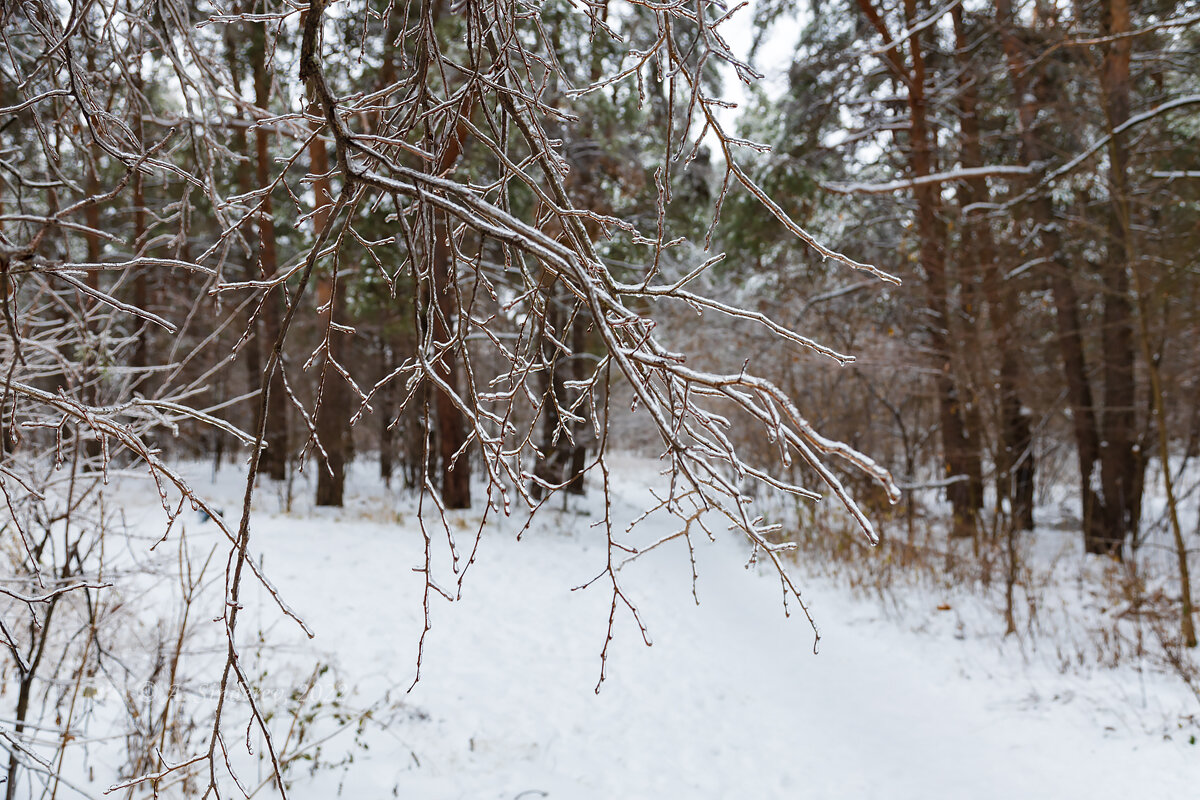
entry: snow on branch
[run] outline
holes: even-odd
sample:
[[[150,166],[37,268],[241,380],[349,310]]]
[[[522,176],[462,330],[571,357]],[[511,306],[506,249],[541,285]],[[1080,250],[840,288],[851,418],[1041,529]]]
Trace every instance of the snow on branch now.
[[[1005,212],[1035,196],[1040,192],[1054,185],[1062,178],[1072,173],[1115,138],[1162,114],[1182,108],[1200,104],[1200,94],[1192,94],[1169,100],[1133,116],[1104,136],[1100,137],[1087,148],[1059,167],[1047,173],[1031,187],[1016,197],[995,208]]]
[[[924,185],[935,185],[984,177],[1024,176],[1033,173],[1030,167],[1015,165],[994,165],[960,169],[921,176],[916,178],[880,183],[842,182],[821,184],[822,188],[833,193],[846,195],[859,194],[887,194],[901,191]]]
[[[827,246],[789,216],[740,161],[766,147],[725,131],[708,75],[720,63],[749,83],[759,75],[734,55],[719,30],[730,12],[720,4],[630,2],[622,13],[585,3],[591,36],[604,40],[591,69],[576,68],[583,31],[548,36],[549,18],[493,0],[452,6],[464,36],[447,39],[441,3],[388,9],[382,21],[366,8],[315,0],[305,10],[286,4],[233,7],[194,26],[187,10],[168,0],[151,27],[110,0],[98,0],[64,20],[57,14],[11,15],[24,48],[6,47],[4,117],[28,116],[18,163],[0,184],[0,279],[6,371],[0,417],[0,488],[9,506],[49,502],[43,479],[63,466],[101,488],[113,463],[138,465],[151,476],[167,522],[152,549],[172,538],[186,552],[181,514],[191,506],[216,524],[224,554],[220,606],[206,615],[221,625],[223,658],[200,752],[168,754],[149,743],[116,789],[156,791],[172,782],[194,782],[197,795],[251,794],[238,778],[234,746],[257,736],[277,792],[286,797],[287,738],[278,738],[244,657],[243,601],[256,585],[308,636],[312,633],[270,582],[252,534],[259,471],[280,446],[269,434],[284,412],[303,424],[295,450],[329,477],[339,437],[393,396],[395,421],[416,419],[422,537],[425,625],[418,643],[418,677],[433,597],[457,598],[486,526],[496,514],[530,514],[591,475],[608,501],[614,396],[628,397],[652,427],[671,482],[660,507],[678,522],[682,539],[723,528],[736,532],[779,573],[786,601],[804,607],[773,525],[753,511],[753,484],[809,502],[831,493],[873,543],[877,533],[842,481],[847,472],[874,480],[894,503],[900,494],[888,471],[865,454],[821,434],[782,388],[757,374],[746,352],[710,371],[694,365],[709,354],[668,348],[666,303],[736,319],[845,365],[854,359],[752,308],[705,295],[697,278],[722,261],[713,244],[724,199],[739,186],[805,246],[875,280],[899,284],[897,277]],[[168,464],[159,442],[220,434],[221,442],[248,448],[239,520],[231,525]],[[667,121],[642,110],[655,157],[570,146],[590,137],[601,89],[632,82],[644,100],[646,80],[661,81]],[[706,238],[692,243],[673,234],[668,212],[677,173],[696,159],[702,142],[716,142],[725,166]],[[361,333],[348,307],[370,293],[411,336],[411,348],[366,381],[336,344]],[[638,556],[605,514],[608,562],[600,577],[612,596],[601,674],[617,612],[629,612],[650,640],[618,571],[625,558]],[[38,548],[24,528],[19,533],[29,579],[10,596],[46,605],[104,584],[79,574],[60,589],[42,587]],[[473,539],[464,546],[452,512],[466,505],[451,484],[468,469],[481,470],[487,494]],[[346,26],[376,40],[352,70],[336,69]],[[647,213],[618,211],[606,182],[648,188]],[[307,96],[303,111],[284,102],[281,89],[298,78]],[[748,447],[729,431],[745,423],[763,447]],[[636,49],[619,28],[642,24]],[[225,391],[235,363],[241,369],[238,387]],[[112,26],[91,31],[89,13]]]

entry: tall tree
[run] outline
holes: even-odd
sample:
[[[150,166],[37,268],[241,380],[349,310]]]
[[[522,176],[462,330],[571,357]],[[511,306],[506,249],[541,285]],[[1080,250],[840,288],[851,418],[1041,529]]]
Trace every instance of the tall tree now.
[[[427,319],[429,323],[428,333],[435,355],[434,372],[446,388],[435,395],[441,498],[445,508],[456,509],[469,508],[471,504],[471,469],[465,418],[455,402],[454,395],[464,390],[458,355],[452,344],[463,337],[461,311],[464,307],[458,273],[459,256],[451,239],[450,221],[445,213],[434,211],[431,218],[430,275]],[[450,171],[460,159],[466,134],[465,120],[471,116],[472,104],[468,98],[432,149],[437,155],[434,174],[441,175]]]
[[[255,179],[259,193],[257,214],[259,279],[270,280],[276,276],[278,265],[277,245],[271,190],[272,157],[270,127],[259,124],[255,129]],[[268,385],[268,402],[266,424],[266,451],[263,456],[263,469],[271,479],[282,480],[286,477],[289,454],[289,406],[284,383],[284,363],[271,373]],[[268,47],[266,25],[253,25],[251,29],[249,52],[252,68],[256,109],[265,116],[270,114],[272,78],[268,65]],[[281,288],[268,288],[261,301],[260,340],[250,346],[268,356],[279,335],[283,293]]]
[[[909,117],[906,125],[908,173],[916,206],[916,220],[920,259],[930,317],[927,332],[934,364],[945,477],[949,479],[947,491],[952,507],[954,534],[968,537],[975,532],[978,512],[983,502],[979,433],[969,425],[968,394],[956,367],[953,351],[957,315],[951,311],[951,282],[947,272],[947,238],[938,183],[929,179],[936,171],[936,145],[930,119],[930,105],[925,49],[920,28],[916,0],[904,0],[902,22],[909,33],[895,40],[885,19],[871,0],[856,0],[863,15],[883,39],[886,62],[905,93]],[[902,43],[907,44],[907,61],[901,51]]]
[[[346,363],[346,332],[341,329],[346,320],[346,294],[349,278],[335,269],[320,274],[317,285],[317,319],[322,340],[316,404],[316,447],[318,468],[315,505],[341,507],[344,503],[345,473],[352,446],[350,423],[353,412],[351,394],[346,379],[341,373]],[[324,139],[319,135],[312,138],[309,148],[314,204],[312,216],[313,239],[318,242],[330,223],[330,212],[333,202],[329,177],[330,164]]]
[[[1045,175],[1051,146],[1045,139],[1055,131],[1055,121],[1042,113],[1041,102],[1064,91],[1055,81],[1065,76],[1049,69],[1032,45],[1041,39],[1041,30],[1021,25],[1009,0],[995,1],[1020,133],[1022,163],[1034,172],[1032,196],[1028,203],[1031,222],[1041,242],[1042,259],[1047,263],[1056,314],[1057,332],[1078,459],[1084,542],[1088,552],[1119,555],[1128,534],[1136,528],[1140,497],[1140,476],[1143,468],[1134,437],[1134,376],[1128,286],[1125,270],[1123,246],[1118,240],[1111,245],[1121,252],[1104,271],[1104,405],[1098,414],[1085,347],[1080,298],[1073,275],[1079,270],[1074,269],[1062,238],[1063,223],[1049,192],[1038,188],[1039,175]],[[1119,74],[1120,67],[1109,65]]]
[[[1130,118],[1132,41],[1130,0],[1101,0],[1101,32],[1105,40],[1100,83],[1108,134],[1108,189],[1110,210],[1107,225],[1107,251],[1102,270],[1104,298],[1103,324],[1104,404],[1100,465],[1105,524],[1102,541],[1094,543],[1096,548],[1109,550],[1119,555],[1121,544],[1137,535],[1141,512],[1142,486],[1145,464],[1138,422],[1130,270],[1137,266],[1133,263],[1129,185],[1129,154],[1125,138],[1116,133]]]
[[[996,496],[1007,501],[1012,521],[1019,529],[1032,530],[1034,522],[1035,457],[1029,408],[1021,397],[1020,376],[1020,333],[1017,327],[1021,302],[1020,295],[1001,267],[1001,257],[990,220],[973,214],[964,220],[959,249],[962,257],[978,265],[983,298],[986,303],[993,343],[999,362],[996,385],[998,396],[998,444],[995,457]],[[987,166],[982,144],[980,89],[985,80],[983,71],[972,53],[972,40],[978,32],[968,31],[961,5],[951,9],[956,65],[959,71],[958,101],[961,133],[960,160],[964,171],[971,175],[956,184],[960,209],[992,205],[993,195],[981,170]],[[971,327],[980,327],[983,320],[977,317]],[[980,350],[985,343],[976,338]]]

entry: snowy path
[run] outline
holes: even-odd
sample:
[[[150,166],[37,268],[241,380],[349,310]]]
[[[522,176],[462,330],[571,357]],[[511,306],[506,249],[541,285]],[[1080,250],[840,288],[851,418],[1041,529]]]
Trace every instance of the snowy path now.
[[[256,540],[271,574],[318,634],[313,646],[336,657],[341,676],[364,703],[389,689],[413,712],[369,737],[370,747],[347,772],[326,773],[296,787],[297,798],[351,797],[500,798],[906,798],[1183,798],[1200,796],[1200,748],[1121,728],[1106,731],[1099,711],[1080,700],[1021,702],[1045,676],[946,638],[903,631],[824,583],[808,583],[809,597],[823,633],[819,655],[812,655],[812,635],[801,617],[783,618],[777,582],[745,568],[737,545],[722,543],[698,548],[700,606],[693,603],[684,548],[656,552],[623,573],[656,643],[647,649],[627,615],[621,615],[602,692],[593,694],[610,599],[603,585],[571,593],[602,569],[603,542],[584,517],[551,514],[519,544],[512,521],[487,532],[458,604],[436,600],[421,682],[408,696],[420,623],[419,539],[413,527],[332,516],[262,522]],[[554,530],[555,521],[575,531]]]

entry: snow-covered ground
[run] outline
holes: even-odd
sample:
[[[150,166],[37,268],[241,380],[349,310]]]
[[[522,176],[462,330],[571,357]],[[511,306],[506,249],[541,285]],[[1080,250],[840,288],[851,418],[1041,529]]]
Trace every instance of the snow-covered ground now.
[[[293,798],[422,798],[810,798],[1056,798],[1186,798],[1200,793],[1200,751],[1189,729],[1169,726],[1198,710],[1188,689],[1171,675],[1141,674],[1132,667],[1063,674],[1036,659],[1024,661],[995,637],[960,636],[953,612],[930,611],[918,625],[880,611],[830,580],[795,569],[821,631],[819,653],[803,615],[784,616],[778,579],[746,563],[747,549],[734,539],[697,543],[698,606],[692,596],[691,569],[683,543],[653,551],[620,572],[655,643],[647,648],[629,614],[620,610],[600,693],[595,693],[611,600],[605,582],[574,592],[604,569],[606,554],[597,497],[545,512],[518,543],[521,520],[503,518],[487,526],[457,603],[434,597],[420,680],[410,693],[422,625],[423,547],[411,497],[386,493],[360,464],[344,510],[314,509],[304,499],[282,514],[277,490],[264,489],[253,530],[253,551],[284,596],[316,634],[309,642],[260,589],[251,590],[241,628],[244,655],[269,697],[286,697],[322,662],[333,666],[318,678],[310,700],[327,702],[308,734],[310,743],[334,728],[334,711],[374,709],[356,738],[354,725],[321,744],[320,760],[328,764],[352,753],[353,762],[312,772],[300,761],[290,771]],[[615,518],[630,521],[640,512],[657,477],[652,462],[632,458],[614,461]],[[205,467],[196,466],[196,481],[232,514],[239,489],[232,467],[209,487]],[[123,489],[131,524],[162,525],[145,487]],[[220,632],[205,618],[184,669],[195,678],[215,656],[202,646]],[[181,531],[198,554],[219,542],[213,525],[192,514]],[[451,515],[460,546],[469,549],[479,511]],[[631,537],[648,542],[670,531],[653,517]],[[440,583],[451,589],[455,582],[442,548],[435,568]],[[250,788],[267,776],[259,764],[242,776]],[[95,787],[115,782],[93,759]]]

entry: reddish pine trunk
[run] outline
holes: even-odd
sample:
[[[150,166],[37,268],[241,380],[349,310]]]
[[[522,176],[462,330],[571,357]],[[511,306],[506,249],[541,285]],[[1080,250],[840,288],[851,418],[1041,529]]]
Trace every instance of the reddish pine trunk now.
[[[260,469],[272,479],[283,480],[286,476],[289,447],[288,405],[283,375],[284,364],[280,361],[269,378],[265,442],[267,446],[260,460]],[[263,279],[276,275],[278,262],[271,198],[268,194],[263,197],[257,225],[259,237],[258,266]],[[261,317],[261,343],[254,349],[268,361],[278,337],[281,323],[283,287],[267,291],[263,299]],[[264,110],[268,109],[270,100],[270,75],[267,69],[265,28],[259,24],[254,30],[251,50],[256,106]],[[270,132],[260,126],[255,132],[255,183],[257,187],[266,187],[271,179]]]
[[[470,507],[470,468],[468,455],[461,451],[467,440],[465,421],[448,392],[438,391],[435,400],[438,445],[442,478],[442,499],[446,508],[461,509]],[[449,229],[444,214],[434,212],[435,224],[432,272],[434,276],[431,301],[437,305],[437,311],[432,314],[435,349],[458,335],[456,270],[453,255],[448,241]],[[434,368],[451,389],[458,391],[460,386],[459,366],[455,348],[445,348]]]
[[[430,302],[436,306],[431,314],[434,351],[440,355],[433,365],[439,377],[455,392],[461,391],[460,369],[457,356],[457,347],[444,347],[457,338],[460,321],[456,313],[460,309],[455,258],[449,241],[450,225],[444,213],[435,211],[431,213],[434,227],[431,271],[432,279]],[[447,391],[437,391],[435,399],[438,450],[440,463],[442,500],[446,508],[459,509],[470,507],[470,462],[465,446],[468,441],[466,421]],[[461,155],[466,129],[464,125],[457,125],[444,141],[436,166],[436,174],[444,174],[453,167]],[[462,107],[460,113],[466,116],[471,114],[471,104],[468,100]]]
[[[982,505],[982,466],[979,454],[978,432],[970,427],[963,388],[954,367],[951,345],[949,287],[946,269],[946,230],[939,218],[940,200],[939,190],[928,183],[913,188],[917,208],[917,228],[920,241],[920,260],[926,274],[927,301],[932,319],[928,333],[938,372],[936,387],[945,476],[959,478],[947,487],[953,518],[952,533],[957,536],[971,536],[977,531],[977,514]],[[886,57],[893,72],[907,87],[907,98],[910,117],[908,158],[910,178],[919,178],[933,173],[932,135],[928,123],[925,60],[918,33],[907,38],[911,67],[902,60],[898,46],[889,47]],[[894,41],[883,20],[869,0],[858,0],[859,6],[869,21],[886,41]],[[911,26],[917,19],[916,0],[904,0],[906,22]]]
[[[334,369],[332,362],[345,365],[345,334],[333,330],[332,323],[345,320],[345,286],[335,281],[333,273],[323,273],[317,284],[317,295],[319,328],[328,336],[328,347],[321,371],[316,418],[317,437],[324,453],[318,452],[318,468],[316,504],[320,506],[343,506],[344,500],[345,468],[350,456],[351,444],[350,418],[352,414],[350,390],[344,378]],[[317,239],[330,222],[329,212],[332,201],[328,177],[320,177],[313,182],[314,196],[319,210],[313,215],[313,239]],[[318,137],[310,144],[310,166],[313,175],[324,176],[330,169],[324,140]]]
[[[1134,446],[1134,365],[1125,237],[1122,233],[1110,241],[1110,257],[1102,276],[1105,286],[1103,321],[1105,400],[1102,419],[1096,413],[1085,353],[1078,294],[1071,276],[1073,269],[1064,254],[1058,222],[1050,196],[1044,192],[1031,201],[1031,219],[1040,231],[1042,256],[1048,262],[1064,374],[1078,457],[1084,542],[1087,552],[1120,555],[1123,542],[1136,528],[1140,507],[1142,461]],[[1020,123],[1022,163],[1028,167],[1043,161],[1047,151],[1035,128],[1037,111],[1029,57],[1017,36],[1011,0],[996,0],[997,14]],[[1106,111],[1110,117],[1128,118],[1128,38],[1110,46],[1126,52],[1123,58],[1106,53]],[[1120,146],[1114,166],[1113,202],[1120,204],[1126,195],[1124,180],[1126,161]],[[1122,23],[1119,13],[1113,31],[1128,30],[1127,8]],[[1124,102],[1119,98],[1123,74]],[[1123,5],[1123,0],[1112,0],[1108,5]],[[1106,13],[1106,25],[1114,25]]]
[[[1104,305],[1103,319],[1104,391],[1103,441],[1100,454],[1107,540],[1097,543],[1100,548],[1119,553],[1120,543],[1137,535],[1141,504],[1141,487],[1144,462],[1137,439],[1135,355],[1129,273],[1132,262],[1128,177],[1129,158],[1124,138],[1113,136],[1108,144],[1110,205],[1108,255],[1103,267]],[[1102,82],[1108,128],[1111,132],[1128,120],[1130,111],[1130,68],[1132,40],[1126,36],[1106,43]],[[1103,0],[1102,32],[1107,36],[1118,36],[1130,32],[1130,12],[1127,0]]]

